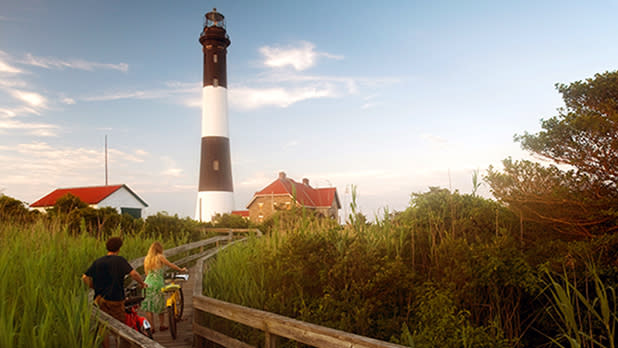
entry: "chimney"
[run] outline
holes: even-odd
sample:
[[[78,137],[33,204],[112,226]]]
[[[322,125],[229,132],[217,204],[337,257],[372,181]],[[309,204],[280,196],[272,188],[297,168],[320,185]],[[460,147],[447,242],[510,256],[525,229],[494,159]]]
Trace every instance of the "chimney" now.
[[[281,180],[286,179],[286,173],[282,171],[280,172],[279,173],[279,179]]]
[[[302,182],[305,186],[309,186],[309,180],[308,178],[304,178],[303,177]]]

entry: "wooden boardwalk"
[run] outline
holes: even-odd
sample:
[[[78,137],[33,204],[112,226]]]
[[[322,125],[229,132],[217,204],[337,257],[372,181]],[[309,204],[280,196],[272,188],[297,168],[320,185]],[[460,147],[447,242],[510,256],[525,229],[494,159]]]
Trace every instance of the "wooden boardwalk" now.
[[[193,334],[192,330],[193,314],[193,303],[192,299],[193,291],[193,286],[196,280],[201,281],[201,276],[195,275],[195,267],[189,268],[189,277],[188,281],[182,283],[183,294],[184,296],[184,310],[182,320],[177,323],[177,339],[172,339],[169,329],[165,331],[159,331],[159,327],[160,325],[158,315],[154,315],[154,320],[153,327],[155,327],[156,331],[153,336],[155,341],[166,347],[174,348],[189,347],[193,347]],[[168,317],[166,313],[164,326],[169,326]],[[144,313],[140,311],[140,315],[144,315]]]
[[[232,232],[245,232],[249,230],[224,230],[229,232],[227,237],[214,237],[201,241],[190,243],[168,250],[169,256],[199,248],[199,252],[176,261],[177,265],[185,265],[197,259],[197,263],[189,270],[190,279],[182,284],[184,297],[184,308],[183,319],[177,325],[177,338],[172,340],[170,330],[159,331],[158,315],[155,315],[153,326],[157,329],[153,341],[94,307],[93,312],[99,322],[106,326],[111,335],[120,337],[133,347],[149,348],[182,347],[197,347],[206,340],[224,347],[255,347],[202,325],[199,321],[194,322],[194,316],[201,317],[206,313],[262,331],[264,335],[263,344],[257,345],[272,348],[278,348],[281,338],[287,339],[313,347],[330,348],[406,348],[399,345],[301,321],[275,314],[222,301],[201,295],[202,283],[202,273],[205,260],[214,256],[226,247],[238,242],[243,242],[246,238],[234,240]],[[143,258],[131,261],[134,268],[143,263]],[[202,246],[216,244],[215,248],[202,251]],[[222,246],[218,244],[223,241],[229,242]],[[257,229],[257,235],[262,236],[261,232]],[[113,348],[117,346],[111,339]]]

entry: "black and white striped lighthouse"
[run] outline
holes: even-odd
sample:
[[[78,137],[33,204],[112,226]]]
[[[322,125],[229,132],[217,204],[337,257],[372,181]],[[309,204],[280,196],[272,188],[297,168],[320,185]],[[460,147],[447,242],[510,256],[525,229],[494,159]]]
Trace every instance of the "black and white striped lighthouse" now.
[[[224,17],[214,9],[205,15],[204,27],[200,36],[199,41],[203,47],[203,72],[201,150],[199,188],[196,211],[196,220],[206,222],[211,221],[212,217],[217,214],[231,213],[234,208],[228,119],[226,59],[227,48],[230,44],[230,40],[226,32]]]

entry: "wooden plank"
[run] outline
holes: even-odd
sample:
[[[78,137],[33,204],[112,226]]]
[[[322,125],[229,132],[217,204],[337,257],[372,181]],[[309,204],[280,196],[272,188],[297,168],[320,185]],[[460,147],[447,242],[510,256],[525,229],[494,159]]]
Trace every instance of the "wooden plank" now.
[[[211,257],[215,254],[218,253],[218,249],[210,249],[200,253],[192,255],[190,255],[186,257],[176,261],[174,263],[178,265],[183,265],[198,259],[203,258],[207,259],[207,258]]]
[[[297,320],[279,315],[226,302],[203,296],[193,296],[194,309],[203,311],[279,336],[287,338],[316,347],[350,347],[383,348],[399,348],[403,346],[358,335]]]
[[[198,335],[208,340],[228,348],[255,348],[255,346],[250,345],[246,343],[216,331],[200,325],[194,323],[193,328],[194,334]]]
[[[260,230],[256,228],[254,229],[231,228],[208,228],[205,230],[209,232],[222,233],[231,233],[229,232],[236,233],[255,233],[259,236],[262,236],[263,234]]]

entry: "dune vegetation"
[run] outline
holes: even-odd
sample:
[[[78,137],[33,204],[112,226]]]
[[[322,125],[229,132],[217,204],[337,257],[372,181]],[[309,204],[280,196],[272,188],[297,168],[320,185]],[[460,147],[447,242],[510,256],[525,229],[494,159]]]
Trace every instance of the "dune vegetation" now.
[[[504,169],[489,168],[483,178],[497,200],[479,197],[474,193],[482,183],[477,172],[473,177],[473,193],[465,194],[435,187],[425,192],[412,194],[408,208],[400,212],[385,212],[372,223],[358,211],[354,200],[344,226],[315,216],[311,212],[297,209],[281,212],[263,226],[264,237],[226,250],[211,264],[204,278],[205,294],[216,298],[363,335],[416,347],[615,347],[617,316],[616,288],[618,277],[618,72],[606,72],[582,81],[555,85],[566,103],[556,116],[541,121],[542,132],[514,136],[523,148],[546,161],[504,160]],[[256,333],[232,324],[212,319],[212,325],[255,344],[259,339]]]

